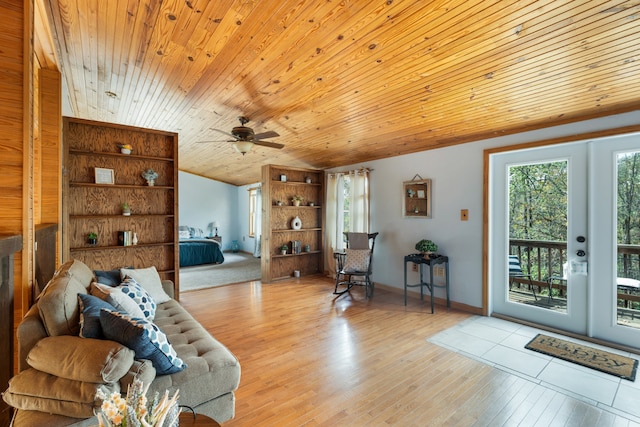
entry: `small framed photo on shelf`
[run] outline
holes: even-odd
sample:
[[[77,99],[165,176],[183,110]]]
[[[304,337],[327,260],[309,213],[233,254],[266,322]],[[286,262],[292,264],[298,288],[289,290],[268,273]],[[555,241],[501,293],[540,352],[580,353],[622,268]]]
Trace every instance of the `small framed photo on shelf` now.
[[[422,199],[425,198],[425,191],[423,190],[417,190],[417,197]]]
[[[114,184],[114,169],[101,168],[95,167],[95,184]]]

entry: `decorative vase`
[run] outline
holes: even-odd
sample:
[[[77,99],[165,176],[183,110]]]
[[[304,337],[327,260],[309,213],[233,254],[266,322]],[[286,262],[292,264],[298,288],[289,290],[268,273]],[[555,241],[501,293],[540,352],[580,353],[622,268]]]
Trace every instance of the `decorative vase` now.
[[[121,153],[127,155],[131,154],[131,150],[129,149],[121,148]]]
[[[128,210],[123,210],[122,215],[125,216],[130,216],[131,214],[132,213]]]
[[[307,184],[311,184],[312,181],[310,177],[306,177],[305,180],[305,181]]]
[[[300,202],[301,204],[300,200],[293,200],[293,205],[296,206],[300,206]]]
[[[154,186],[155,180],[151,179],[149,180],[147,180],[148,187],[149,186]]]
[[[139,244],[138,243],[138,237],[136,232],[134,232],[132,240],[132,244],[135,245]]]
[[[294,230],[300,230],[302,227],[301,219],[297,216],[292,220],[291,225]]]
[[[286,255],[287,254],[287,250],[281,250],[281,255]]]
[[[97,238],[90,238],[89,237],[88,242],[91,246],[96,246],[97,244]]]

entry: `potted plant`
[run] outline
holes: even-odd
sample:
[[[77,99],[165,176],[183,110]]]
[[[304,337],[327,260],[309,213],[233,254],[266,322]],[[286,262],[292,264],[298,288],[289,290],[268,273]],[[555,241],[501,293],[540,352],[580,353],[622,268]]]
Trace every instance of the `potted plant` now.
[[[130,216],[131,215],[131,211],[129,206],[127,202],[123,202],[125,203],[122,203],[122,215],[126,216]]]
[[[305,199],[300,195],[294,195],[291,200],[294,206],[300,206],[301,202]]]
[[[132,149],[133,149],[131,144],[120,144],[119,147],[121,151],[122,154],[126,154],[127,155],[131,154]]]
[[[152,169],[147,169],[141,173],[141,175],[147,182],[148,186],[154,186],[155,181],[158,177],[158,173],[156,172]]]
[[[286,255],[288,250],[288,245],[284,244],[280,247],[281,253],[282,255]]]
[[[97,235],[95,232],[91,232],[87,234],[87,242],[91,245],[95,246],[97,243]]]
[[[432,241],[427,239],[423,239],[416,243],[415,248],[415,249],[419,251],[425,255],[425,257],[429,257],[431,254],[435,254],[438,248],[437,244],[436,244]]]

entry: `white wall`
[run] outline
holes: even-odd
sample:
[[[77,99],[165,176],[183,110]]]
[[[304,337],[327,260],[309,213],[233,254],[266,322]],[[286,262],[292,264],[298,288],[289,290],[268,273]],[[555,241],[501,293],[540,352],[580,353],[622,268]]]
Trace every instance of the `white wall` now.
[[[180,171],[179,176],[179,225],[201,228],[208,234],[209,232],[208,225],[215,220],[219,222],[218,234],[222,236],[222,250],[229,250],[231,246],[231,241],[237,239],[240,222],[244,216],[238,214],[238,187],[228,184]]]
[[[488,148],[504,146],[637,124],[640,120],[640,111],[620,115],[470,143],[337,168],[329,171],[342,171],[365,166],[373,169],[371,176],[371,230],[380,232],[376,244],[373,269],[373,279],[377,283],[403,289],[403,256],[415,252],[414,244],[422,238],[431,239],[439,245],[439,252],[450,257],[451,300],[471,306],[482,307],[482,267],[483,151]],[[415,174],[432,180],[432,219],[403,218],[402,213],[402,182],[411,180]],[[460,221],[460,209],[469,209],[469,221]],[[408,271],[409,283],[417,283],[417,273]],[[444,290],[436,289],[436,297],[445,298]],[[437,283],[442,283],[442,279],[437,277]]]

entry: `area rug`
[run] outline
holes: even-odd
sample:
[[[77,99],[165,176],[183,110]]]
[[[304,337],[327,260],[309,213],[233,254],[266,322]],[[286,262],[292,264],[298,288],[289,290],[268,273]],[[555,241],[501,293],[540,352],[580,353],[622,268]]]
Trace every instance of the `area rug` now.
[[[525,348],[574,363],[631,381],[635,380],[636,372],[638,364],[638,360],[598,349],[542,334],[539,334],[528,343]]]
[[[230,253],[224,252],[225,261],[221,264],[210,264],[186,267],[181,267],[179,271],[180,289],[181,292],[250,281],[261,279],[261,275],[260,258],[255,258],[251,254],[241,253]]]

